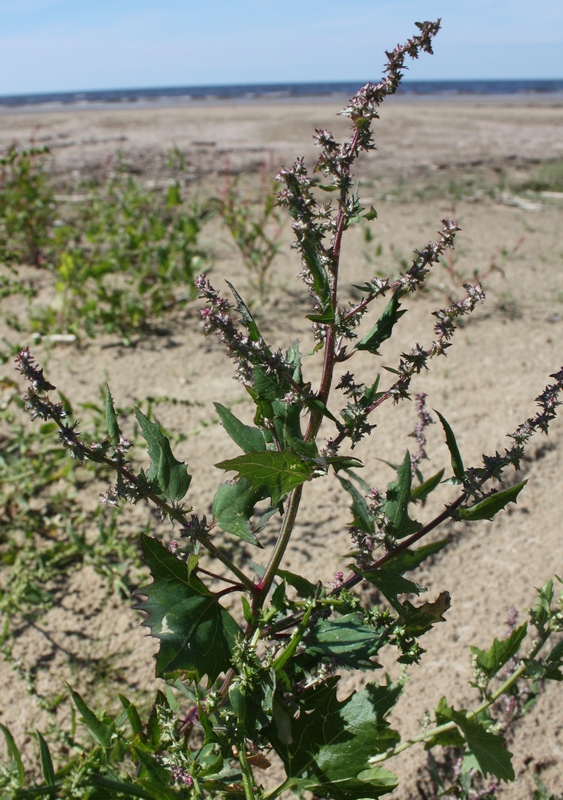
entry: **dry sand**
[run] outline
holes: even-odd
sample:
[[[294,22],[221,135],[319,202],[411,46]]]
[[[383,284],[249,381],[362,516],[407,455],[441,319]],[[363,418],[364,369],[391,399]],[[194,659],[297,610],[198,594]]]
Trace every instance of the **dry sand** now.
[[[563,361],[563,246],[561,242],[563,203],[556,195],[531,198],[511,188],[545,162],[563,159],[563,100],[538,101],[387,102],[376,128],[377,150],[358,167],[360,194],[379,209],[371,248],[382,244],[378,267],[393,271],[397,253],[407,256],[434,238],[442,216],[454,216],[461,224],[455,267],[468,278],[476,268],[485,274],[493,261],[505,269],[486,278],[487,303],[457,334],[449,354],[412,385],[429,394],[429,406],[441,410],[456,432],[466,464],[478,465],[481,455],[504,447],[506,435],[534,410],[534,399]],[[445,589],[453,597],[447,624],[438,625],[422,641],[426,651],[421,668],[410,668],[405,695],[391,721],[405,738],[417,733],[423,712],[433,709],[443,694],[459,708],[473,701],[469,645],[486,646],[505,633],[509,607],[516,606],[523,618],[538,586],[563,569],[562,422],[554,423],[549,439],[535,440],[522,470],[529,482],[517,505],[491,522],[450,528],[455,542],[414,577],[428,587],[430,600]],[[312,162],[312,128],[329,127],[341,138],[347,129],[337,103],[195,105],[187,108],[38,111],[0,116],[0,149],[12,141],[46,143],[52,148],[61,185],[112,168],[116,149],[144,181],[166,180],[165,155],[174,146],[186,155],[186,182],[201,192],[218,190],[226,170],[255,176],[264,161],[274,165],[302,156]],[[160,394],[198,404],[160,406],[157,416],[168,429],[190,434],[176,449],[194,474],[191,502],[199,513],[208,512],[214,488],[222,477],[212,464],[236,453],[214,416],[211,400],[237,404],[236,413],[249,420],[251,412],[217,342],[204,339],[195,306],[173,319],[167,336],[144,336],[134,348],[125,349],[106,337],[82,345],[50,348],[48,377],[77,402],[86,400],[106,378],[119,406]],[[113,601],[101,611],[101,583],[94,574],[89,585],[83,575],[72,581],[63,603],[40,622],[50,638],[33,629],[22,632],[18,654],[28,668],[39,663],[38,687],[61,690],[63,678],[80,681],[80,666],[69,666],[68,652],[124,653],[117,663],[133,690],[154,686],[151,640],[144,638],[137,613]],[[552,684],[509,735],[518,780],[499,794],[509,800],[531,798],[536,774],[555,795],[563,793],[563,707],[559,685]],[[285,566],[329,583],[341,563],[338,557],[347,550],[348,501],[333,480],[307,484],[298,541],[290,549]],[[277,261],[272,300],[257,312],[274,345],[285,346],[298,337],[306,344],[308,335],[297,312],[307,311],[307,296],[295,279],[299,266],[290,250]],[[412,440],[396,436],[416,423],[412,403],[383,410],[373,435],[358,448],[368,481],[383,487],[392,475],[378,458],[398,462]],[[410,304],[396,339],[383,349],[382,363],[393,366],[402,350],[432,337],[432,310],[443,305],[444,270],[431,280],[435,290]],[[24,683],[7,667],[0,667],[4,691],[0,719],[21,742],[45,719],[24,693]],[[424,775],[425,754],[418,746],[390,765],[402,779],[396,798],[431,797]],[[248,279],[218,226],[205,233],[217,259],[212,281],[221,287],[225,277],[244,289]],[[344,250],[343,281],[365,282],[375,269],[366,262],[361,231],[352,230]],[[438,424],[430,427],[428,476],[449,460]],[[372,379],[378,365],[362,356],[356,369]],[[87,619],[90,641],[79,640],[75,614]],[[1,327],[8,341],[27,344],[29,337]],[[342,681],[347,691],[362,680],[354,675]],[[32,348],[40,360],[47,348],[40,344]],[[430,519],[431,508],[420,511],[420,520]],[[320,365],[311,364],[313,383]],[[444,489],[437,507],[448,499]]]

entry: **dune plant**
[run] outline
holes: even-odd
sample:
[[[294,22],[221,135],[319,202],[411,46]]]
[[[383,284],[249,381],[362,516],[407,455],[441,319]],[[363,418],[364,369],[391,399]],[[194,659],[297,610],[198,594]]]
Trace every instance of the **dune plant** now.
[[[276,195],[279,187],[276,181],[268,180],[264,164],[260,186],[255,196],[243,196],[237,181],[228,180],[221,194],[214,203],[248,272],[251,287],[257,294],[260,301],[264,302],[272,289],[272,265],[281,248],[282,218],[276,202]]]
[[[197,240],[208,210],[194,203],[191,207],[184,204],[177,182],[164,191],[146,190],[133,177],[118,174],[100,189],[94,190],[80,207],[77,216],[57,231],[58,253],[54,263],[57,297],[52,306],[31,310],[32,326],[39,332],[70,332],[94,336],[101,331],[119,334],[128,344],[135,332],[145,329],[170,310],[181,306],[194,297],[193,278],[204,267],[205,255]]]
[[[394,281],[376,278],[359,285],[361,299],[342,305],[339,278],[343,235],[357,219],[375,217],[355,196],[352,168],[358,156],[374,147],[371,128],[381,102],[398,88],[406,58],[430,52],[440,22],[419,24],[416,36],[387,54],[386,76],[380,83],[363,86],[342,113],[352,122],[350,140],[338,144],[327,129],[315,132],[320,154],[315,169],[324,176],[321,200],[303,160],[279,171],[279,202],[291,217],[310,305],[305,316],[315,341],[311,354],[302,354],[296,341],[284,352],[268,345],[251,311],[233,286],[228,300],[202,275],[197,281],[206,333],[222,341],[254,408],[254,423],[246,425],[221,403],[214,403],[219,420],[242,454],[216,463],[219,470],[235,478],[221,481],[206,514],[188,505],[191,477],[158,425],[137,410],[136,417],[151,464],[146,472],[132,464],[129,441],[123,436],[109,388],[105,397],[108,437],[87,443],[61,404],[49,399],[54,389],[26,347],[17,357],[18,368],[29,383],[25,404],[33,417],[56,423],[61,441],[76,459],[107,467],[115,476],[103,499],[109,504],[146,502],[175,526],[176,539],[168,545],[145,533],[139,542],[153,581],[139,590],[137,606],[158,646],[155,675],[167,682],[166,691],[158,691],[145,722],[139,709],[121,695],[122,714],[95,713],[81,695],[71,689],[71,698],[93,741],[89,746],[73,731],[68,738],[69,756],[56,766],[44,735],[37,733],[43,777],[30,786],[12,733],[2,727],[10,758],[1,778],[5,797],[124,798],[271,799],[308,792],[336,800],[376,798],[392,791],[399,782],[387,763],[410,746],[455,746],[463,756],[463,767],[502,782],[515,779],[510,753],[495,720],[498,699],[513,695],[525,681],[562,678],[563,647],[554,637],[563,627],[561,601],[551,580],[540,591],[529,622],[518,626],[487,649],[472,648],[479,698],[471,709],[456,708],[442,698],[432,724],[405,742],[387,719],[402,693],[404,680],[373,679],[382,651],[392,652],[400,665],[423,665],[422,637],[449,612],[450,599],[446,591],[426,602],[419,598],[424,589],[408,574],[450,542],[434,533],[447,524],[489,520],[517,499],[526,481],[515,483],[507,472],[518,467],[532,436],[549,431],[563,388],[563,368],[537,398],[538,410],[510,434],[506,450],[483,456],[482,464],[466,467],[449,422],[440,414],[451,465],[427,477],[421,473],[429,414],[423,395],[417,395],[416,453],[398,453],[394,479],[382,490],[362,481],[358,453],[372,455],[364,440],[374,434],[378,408],[410,398],[412,381],[450,347],[457,322],[484,299],[480,286],[465,284],[466,297],[434,312],[434,336],[429,345],[416,343],[379,377],[364,382],[349,369],[357,354],[377,359],[407,310],[405,300],[423,286],[433,267],[454,244],[458,226],[444,219],[437,239],[417,251],[409,267]],[[350,551],[343,559],[341,572],[319,578],[286,569],[288,544],[300,535],[299,515],[312,481],[336,479],[351,500]],[[341,675],[358,670],[370,677],[359,692],[339,693]],[[438,491],[450,493],[440,513],[427,515],[429,495]],[[323,360],[316,386],[305,372],[308,358]]]
[[[50,155],[48,148],[31,147],[23,150],[12,144],[0,159],[0,262],[8,265],[15,263],[28,263],[38,267],[45,263],[45,249],[48,245],[56,212],[56,205],[53,189],[49,182],[47,168]]]

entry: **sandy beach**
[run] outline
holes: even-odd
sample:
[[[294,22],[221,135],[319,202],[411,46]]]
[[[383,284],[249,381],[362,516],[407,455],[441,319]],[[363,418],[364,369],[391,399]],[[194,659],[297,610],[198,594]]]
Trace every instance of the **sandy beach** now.
[[[412,385],[453,425],[466,464],[479,465],[481,456],[506,447],[506,435],[534,412],[534,399],[563,363],[563,194],[560,190],[529,193],[525,182],[563,161],[563,97],[423,100],[392,99],[383,106],[375,131],[376,150],[358,164],[356,175],[361,198],[379,212],[368,244],[360,227],[349,232],[343,255],[343,282],[361,283],[373,276],[375,268],[392,273],[398,261],[435,238],[442,217],[454,217],[461,226],[455,258],[455,273],[470,280],[476,269],[483,275],[487,301],[456,334],[453,347]],[[328,128],[341,140],[349,130],[346,119],[337,115],[341,102],[194,104],[190,107],[32,110],[0,114],[0,151],[13,143],[47,145],[53,154],[53,170],[60,193],[72,193],[80,183],[113,170],[119,156],[137,178],[151,185],[168,180],[167,156],[174,147],[184,155],[184,192],[206,196],[219,192],[226,175],[241,175],[243,185],[253,186],[264,168],[273,175],[279,166],[301,156],[314,165],[313,129]],[[428,600],[447,590],[453,601],[445,624],[436,626],[421,640],[426,651],[420,668],[409,667],[405,694],[391,720],[405,739],[420,732],[419,721],[444,696],[459,709],[473,702],[470,644],[484,648],[507,633],[509,610],[515,606],[522,622],[539,586],[563,570],[562,418],[554,422],[549,438],[535,438],[518,480],[529,480],[517,504],[491,522],[449,525],[453,543],[413,576],[428,589]],[[156,417],[169,430],[186,433],[175,454],[195,473],[189,499],[199,513],[208,513],[213,492],[223,475],[212,465],[236,453],[215,415],[212,400],[236,404],[237,414],[249,422],[252,412],[217,342],[204,338],[197,303],[174,315],[166,335],[142,337],[129,349],[107,335],[75,345],[31,345],[38,360],[48,358],[47,377],[76,404],[93,397],[106,379],[119,406],[142,402],[147,396],[168,396],[176,402],[158,407]],[[136,692],[157,687],[151,654],[155,649],[136,613],[115,598],[105,601],[103,581],[92,572],[71,577],[64,599],[35,626],[23,627],[15,651],[24,666],[36,669],[39,691],[64,691],[64,680],[102,692],[94,676],[81,675],[78,663],[70,663],[68,653],[118,654],[112,668]],[[498,793],[503,800],[526,800],[532,796],[537,776],[556,797],[563,793],[563,705],[560,685],[552,683],[541,690],[536,703],[507,733],[518,780]],[[339,556],[348,550],[349,503],[341,488],[329,480],[308,484],[298,540],[290,550],[285,566],[329,585],[339,567]],[[288,223],[282,235],[287,246],[277,259],[272,297],[255,311],[274,346],[285,347],[297,337],[307,346],[309,333],[303,323],[308,294],[295,278],[299,270]],[[382,409],[375,432],[356,452],[368,465],[362,477],[373,485],[384,486],[393,476],[383,461],[399,462],[411,440],[396,434],[412,430],[416,421],[413,403]],[[433,311],[445,305],[451,287],[446,269],[438,269],[425,296],[407,301],[409,311],[392,342],[382,349],[383,365],[396,365],[400,353],[418,341],[432,341]],[[0,679],[4,687],[0,718],[17,740],[31,747],[31,731],[47,719],[27,695],[24,681],[8,664],[0,664]],[[229,279],[243,292],[249,287],[245,269],[217,221],[204,230],[203,239],[214,255],[213,282],[220,288]],[[395,800],[433,797],[425,771],[426,753],[418,746],[388,765],[401,777]],[[427,476],[450,464],[439,424],[429,427]],[[12,344],[31,344],[28,331],[15,332],[1,318],[0,335]],[[364,675],[343,678],[343,692],[361,685]],[[90,626],[87,641],[76,632],[76,614]],[[135,508],[126,525],[145,525],[142,509]],[[446,501],[446,492],[421,512],[421,520]],[[357,368],[372,376],[375,364],[361,355]],[[95,503],[99,486],[93,492],[76,502]],[[0,376],[14,378],[11,363],[5,363]],[[321,368],[316,360],[311,367],[313,384]]]

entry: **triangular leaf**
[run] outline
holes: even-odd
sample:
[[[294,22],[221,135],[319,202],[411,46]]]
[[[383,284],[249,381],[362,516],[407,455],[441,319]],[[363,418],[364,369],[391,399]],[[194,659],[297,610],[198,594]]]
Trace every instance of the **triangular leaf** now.
[[[379,355],[379,348],[383,342],[391,337],[394,326],[397,322],[406,312],[406,310],[399,310],[402,291],[398,290],[392,296],[383,313],[375,325],[355,346],[354,350],[366,350],[375,355]]]
[[[518,495],[527,482],[527,479],[518,484],[505,490],[496,492],[471,507],[459,509],[459,514],[461,518],[468,521],[487,520],[492,520],[495,515],[503,509],[508,503],[517,501]]]
[[[450,607],[450,596],[448,592],[442,592],[434,602],[426,602],[420,606],[416,607],[412,605],[409,601],[405,601],[402,606],[401,616],[403,617],[405,624],[405,632],[414,638],[418,637],[430,629],[435,623],[444,621],[443,615]]]
[[[299,778],[299,787],[318,795],[336,800],[355,800],[378,797],[394,788],[386,775],[380,784],[374,774],[369,775],[369,757],[391,748],[400,738],[389,726],[384,717],[396,703],[401,690],[400,686],[382,686],[372,683],[340,702],[337,698],[336,689],[338,678],[331,678],[324,683],[305,690],[298,719],[291,716],[285,721],[283,731],[274,721],[266,734],[283,761],[288,778]]]
[[[475,658],[478,666],[485,674],[489,680],[496,675],[503,666],[512,658],[516,655],[527,632],[527,624],[525,623],[516,629],[506,638],[499,641],[496,637],[491,647],[487,650],[481,650],[475,647],[470,647]]]
[[[141,533],[141,545],[145,560],[149,567],[153,578],[153,583],[138,590],[138,594],[144,595],[147,599],[136,606],[148,616],[145,623],[151,630],[151,634],[161,642],[156,659],[156,677],[184,670],[199,680],[206,674],[210,684],[224,671],[230,667],[232,651],[237,637],[240,631],[235,621],[194,574],[188,575],[188,565],[176,557],[157,540]]]
[[[254,533],[250,521],[255,505],[263,496],[263,491],[255,489],[248,480],[242,478],[237,481],[220,484],[213,500],[212,513],[218,526],[224,530],[254,545],[261,547]]]
[[[444,731],[436,735],[425,744],[425,750],[429,750],[436,746],[454,746],[461,748],[464,744],[464,740],[457,728],[451,728],[453,729]],[[441,726],[449,722],[453,722],[456,711],[448,705],[445,697],[442,697],[435,711],[436,726]]]
[[[187,472],[186,466],[173,456],[168,438],[163,434],[158,424],[151,421],[137,408],[135,414],[143,436],[147,442],[149,456],[151,460],[151,466],[147,473],[147,477],[151,483],[154,491],[158,496],[169,502],[179,502],[185,495],[190,485],[191,477]]]
[[[221,420],[221,422],[225,430],[234,442],[246,453],[254,451],[259,452],[265,451],[266,445],[264,438],[259,428],[245,425],[228,409],[216,401],[214,405]]]
[[[277,506],[284,496],[298,486],[311,478],[315,469],[315,463],[304,461],[290,449],[279,452],[268,451],[263,453],[252,453],[232,459],[220,462],[215,466],[228,471],[232,470],[238,472],[239,476],[248,479],[256,489],[263,489],[272,497],[272,506]]]
[[[506,748],[506,743],[502,736],[488,732],[476,718],[468,719],[464,712],[455,712],[454,720],[467,742],[468,749],[473,757],[473,766],[479,770],[485,776],[489,774],[500,780],[509,782],[515,780],[515,774],[511,763],[512,755]]]

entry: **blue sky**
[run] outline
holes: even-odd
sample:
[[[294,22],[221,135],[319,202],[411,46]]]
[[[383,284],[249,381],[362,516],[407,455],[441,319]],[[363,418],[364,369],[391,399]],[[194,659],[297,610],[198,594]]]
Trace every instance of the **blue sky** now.
[[[531,78],[563,78],[563,2],[559,0],[407,0],[158,0],[0,0],[0,94],[134,87],[379,79],[384,58],[382,52],[409,37],[415,20],[442,18],[442,29],[435,43],[435,56],[424,56],[410,67],[410,79]]]

